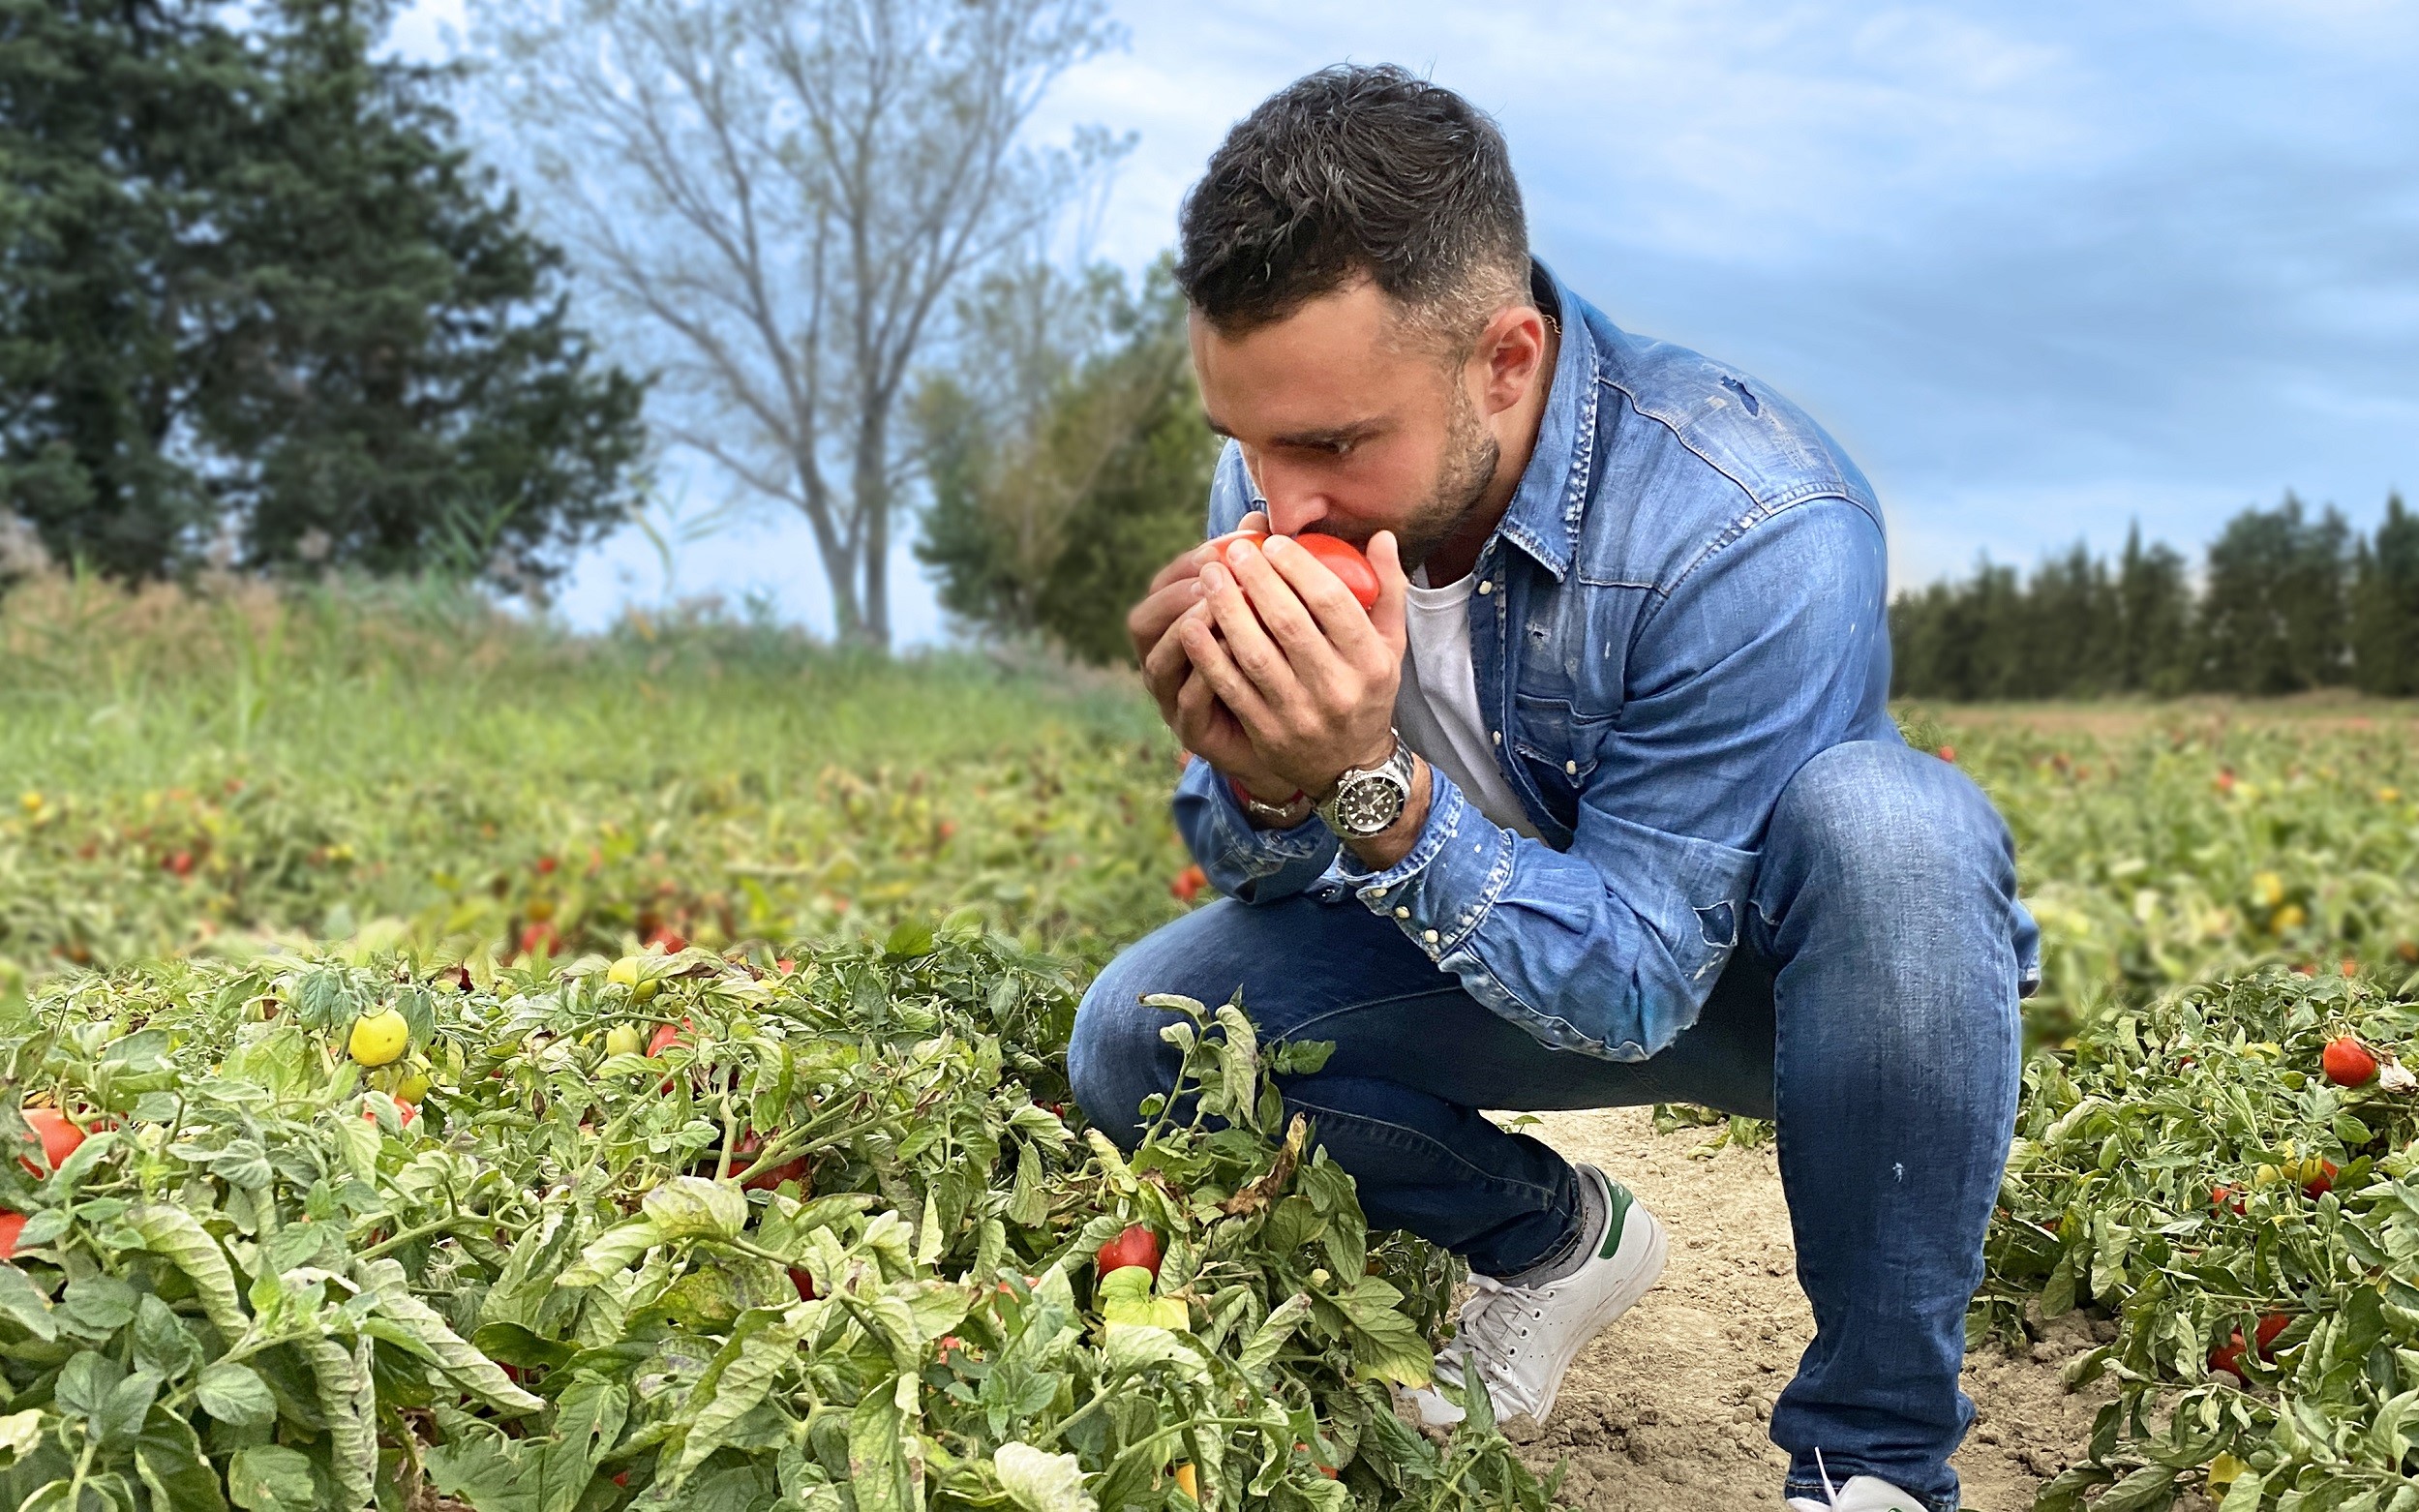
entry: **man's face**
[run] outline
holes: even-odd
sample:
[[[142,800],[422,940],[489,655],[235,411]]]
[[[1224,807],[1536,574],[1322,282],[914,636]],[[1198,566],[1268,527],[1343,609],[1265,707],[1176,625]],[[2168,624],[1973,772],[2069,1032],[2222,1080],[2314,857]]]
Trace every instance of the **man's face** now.
[[[1402,322],[1398,306],[1369,279],[1311,301],[1284,319],[1229,336],[1193,315],[1190,347],[1212,429],[1237,439],[1280,534],[1322,531],[1361,545],[1381,529],[1397,532],[1405,571],[1414,570],[1474,510],[1496,472],[1500,449],[1470,393],[1469,363],[1450,363],[1430,338]]]

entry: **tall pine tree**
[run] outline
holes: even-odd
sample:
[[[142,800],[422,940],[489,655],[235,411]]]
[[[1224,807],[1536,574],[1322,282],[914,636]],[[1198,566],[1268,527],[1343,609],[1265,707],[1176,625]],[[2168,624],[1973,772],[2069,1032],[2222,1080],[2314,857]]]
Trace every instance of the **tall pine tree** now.
[[[2364,691],[2388,696],[2419,695],[2419,516],[2408,511],[2399,494],[2389,497],[2385,517],[2371,542],[2361,547],[2355,575],[2352,638],[2357,682]]]
[[[0,233],[11,253],[0,315],[0,500],[34,523],[50,550],[132,578],[172,573],[224,531],[255,567],[307,559],[396,572],[437,565],[541,581],[619,517],[643,443],[640,384],[595,359],[566,315],[558,253],[523,230],[515,202],[454,143],[442,71],[370,56],[391,14],[390,0],[273,0],[237,26],[209,0],[0,0]]]

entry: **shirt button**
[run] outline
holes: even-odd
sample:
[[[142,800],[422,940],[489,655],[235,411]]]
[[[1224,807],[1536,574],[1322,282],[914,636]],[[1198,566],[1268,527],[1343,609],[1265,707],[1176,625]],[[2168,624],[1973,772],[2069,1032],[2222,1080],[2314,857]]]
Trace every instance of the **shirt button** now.
[[[1424,932],[1424,939],[1427,943],[1434,944],[1437,943],[1440,937],[1437,930],[1431,928]]]
[[[1409,917],[1409,910],[1404,906],[1397,906],[1393,911],[1394,918],[1403,919]]]
[[[1477,590],[1482,596],[1489,594],[1493,591],[1493,585],[1491,581],[1483,580],[1478,585]]]
[[[1387,889],[1383,887],[1378,887],[1372,890],[1372,897],[1381,898],[1386,895]]]
[[[1566,774],[1575,775],[1578,770],[1575,761],[1566,761],[1565,766]]]
[[[1502,736],[1500,731],[1492,732],[1494,743],[1499,745],[1502,741]]]

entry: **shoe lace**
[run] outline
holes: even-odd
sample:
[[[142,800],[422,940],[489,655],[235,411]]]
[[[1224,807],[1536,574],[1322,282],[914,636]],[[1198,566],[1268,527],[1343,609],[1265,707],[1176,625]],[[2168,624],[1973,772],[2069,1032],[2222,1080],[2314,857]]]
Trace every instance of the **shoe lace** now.
[[[1532,1328],[1546,1317],[1541,1303],[1552,1300],[1553,1286],[1508,1287],[1486,1276],[1472,1274],[1473,1294],[1461,1313],[1458,1342],[1465,1361],[1475,1362],[1492,1394],[1500,1397],[1518,1385],[1512,1367],[1532,1335]]]

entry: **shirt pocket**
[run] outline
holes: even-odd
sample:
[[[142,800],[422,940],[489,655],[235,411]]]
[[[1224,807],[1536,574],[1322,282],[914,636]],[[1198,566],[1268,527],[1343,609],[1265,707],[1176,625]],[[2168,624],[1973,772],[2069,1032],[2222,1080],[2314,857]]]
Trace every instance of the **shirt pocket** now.
[[[1523,696],[1516,700],[1517,718],[1512,742],[1513,755],[1547,810],[1565,834],[1576,829],[1580,801],[1599,762],[1599,753],[1611,733],[1612,717],[1580,715],[1565,702]]]

